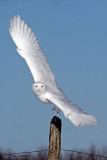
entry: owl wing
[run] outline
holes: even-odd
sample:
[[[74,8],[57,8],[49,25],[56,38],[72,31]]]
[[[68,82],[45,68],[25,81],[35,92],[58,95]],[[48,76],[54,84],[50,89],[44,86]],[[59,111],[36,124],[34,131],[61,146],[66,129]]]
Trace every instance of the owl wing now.
[[[50,101],[56,106],[64,113],[65,117],[69,119],[75,126],[84,126],[95,125],[97,122],[95,118],[91,115],[90,115],[85,112],[75,104],[69,100],[68,99],[63,93],[59,92],[60,93],[56,94],[49,93],[49,95],[47,95],[47,99]]]
[[[55,77],[49,65],[47,60],[38,43],[37,39],[35,35],[25,22],[22,20],[21,20],[20,16],[14,16],[14,18],[10,20],[10,24],[9,31],[12,38],[17,47],[17,50],[20,55],[24,58],[28,65],[30,69],[33,76],[35,82],[38,81],[45,82],[46,84],[51,82],[51,84],[56,85]]]

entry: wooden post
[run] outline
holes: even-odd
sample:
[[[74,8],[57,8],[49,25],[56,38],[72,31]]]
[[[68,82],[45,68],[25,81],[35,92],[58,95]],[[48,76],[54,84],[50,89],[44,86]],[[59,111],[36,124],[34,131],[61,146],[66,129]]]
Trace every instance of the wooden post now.
[[[61,144],[61,119],[55,116],[54,116],[51,121],[50,126],[49,142],[49,149],[48,156],[48,160],[60,160],[60,156]]]

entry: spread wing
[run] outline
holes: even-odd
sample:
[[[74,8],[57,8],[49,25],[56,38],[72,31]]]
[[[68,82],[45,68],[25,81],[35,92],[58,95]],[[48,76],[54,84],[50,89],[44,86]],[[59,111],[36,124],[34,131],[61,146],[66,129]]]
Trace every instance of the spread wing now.
[[[10,24],[9,31],[12,38],[17,47],[17,50],[20,55],[24,58],[28,65],[30,69],[32,74],[35,81],[35,82],[38,81],[45,82],[47,84],[48,82],[54,85],[56,85],[55,77],[49,65],[47,60],[38,43],[37,39],[35,35],[32,31],[23,20],[21,20],[20,16],[14,16],[14,18],[10,20]]]
[[[50,93],[47,95],[47,99],[50,101],[61,110],[62,110],[63,114],[64,112],[65,117],[69,119],[75,126],[84,126],[95,125],[97,122],[95,118],[96,117],[94,117],[91,115],[90,115],[85,112],[75,104],[69,100],[68,99],[62,92],[57,93],[59,94],[54,94]]]

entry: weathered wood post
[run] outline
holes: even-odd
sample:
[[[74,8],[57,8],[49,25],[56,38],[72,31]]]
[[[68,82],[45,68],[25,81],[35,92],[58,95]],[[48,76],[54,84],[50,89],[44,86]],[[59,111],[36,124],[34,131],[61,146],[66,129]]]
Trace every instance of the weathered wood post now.
[[[48,160],[60,160],[60,156],[61,144],[61,119],[55,116],[54,116],[51,121],[50,126],[49,142],[49,149],[48,156]]]

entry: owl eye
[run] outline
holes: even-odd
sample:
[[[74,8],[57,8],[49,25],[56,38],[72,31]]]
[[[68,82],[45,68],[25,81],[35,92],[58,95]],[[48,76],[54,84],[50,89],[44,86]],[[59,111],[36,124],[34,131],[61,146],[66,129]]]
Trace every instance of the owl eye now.
[[[34,87],[39,87],[37,85]]]
[[[43,88],[43,84],[41,87]]]

